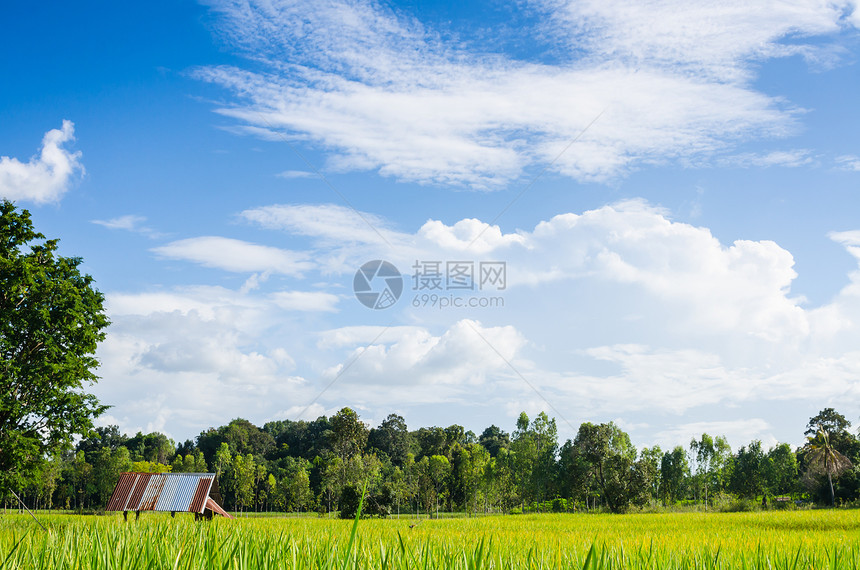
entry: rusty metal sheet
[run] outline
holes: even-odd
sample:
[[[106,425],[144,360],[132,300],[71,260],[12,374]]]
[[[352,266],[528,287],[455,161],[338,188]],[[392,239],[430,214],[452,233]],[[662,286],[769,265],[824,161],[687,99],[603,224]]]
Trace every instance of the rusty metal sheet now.
[[[137,481],[126,505],[123,510],[140,510],[140,504],[143,496],[148,486],[149,481],[151,478],[152,474],[148,473],[134,473],[137,477]]]
[[[145,511],[150,510],[154,510],[166,480],[166,474],[162,473],[152,474],[137,510]]]
[[[205,510],[206,501],[209,497],[209,494],[212,483],[212,477],[205,477],[199,479],[191,502],[188,510],[191,512],[201,513]]]
[[[119,480],[106,508],[107,511],[120,511],[125,510],[125,507],[133,491],[138,478],[136,473],[122,473]]]
[[[208,508],[214,512],[220,514],[226,518],[231,519],[235,518],[230,515],[213,500],[214,499],[208,498],[206,504],[206,508]]]

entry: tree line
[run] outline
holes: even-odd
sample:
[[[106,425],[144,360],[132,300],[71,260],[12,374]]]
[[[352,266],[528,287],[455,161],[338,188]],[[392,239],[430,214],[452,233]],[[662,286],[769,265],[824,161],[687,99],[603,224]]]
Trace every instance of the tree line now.
[[[376,427],[367,426],[353,409],[344,408],[330,417],[322,416],[312,421],[275,420],[260,427],[240,418],[177,445],[162,433],[123,435],[116,426],[97,428],[66,452],[45,457],[22,486],[23,499],[31,508],[102,509],[122,471],[175,472],[216,472],[225,507],[234,511],[299,511],[338,512],[347,517],[354,515],[363,486],[367,484],[366,514],[461,512],[473,513],[592,510],[622,512],[643,507],[699,504],[721,509],[754,504],[789,507],[799,500],[822,504],[853,504],[860,498],[860,440],[849,430],[851,423],[830,407],[810,419],[806,427],[807,444],[795,449],[784,443],[765,449],[758,439],[733,451],[723,436],[704,435],[665,451],[658,446],[637,449],[623,430],[613,423],[581,423],[575,438],[559,444],[556,421],[542,412],[532,419],[522,412],[511,434],[492,424],[479,435],[456,425],[409,430],[403,417],[392,413]]]

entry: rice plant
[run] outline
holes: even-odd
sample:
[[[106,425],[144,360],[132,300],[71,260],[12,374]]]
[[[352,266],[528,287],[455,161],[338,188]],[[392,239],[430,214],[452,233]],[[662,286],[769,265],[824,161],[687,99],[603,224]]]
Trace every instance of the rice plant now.
[[[0,515],[0,570],[127,569],[131,568],[247,570],[268,569],[335,570],[378,568],[395,570],[432,569],[596,569],[767,568],[779,569],[824,568],[860,568],[860,511],[844,510],[707,514],[685,513],[613,515],[558,515],[502,516],[461,519],[411,521],[374,519],[357,521],[310,518],[267,518],[195,522],[189,514],[175,517],[160,513],[144,513],[138,521],[123,522],[122,516],[83,517],[68,515],[39,516],[47,532],[23,515]]]

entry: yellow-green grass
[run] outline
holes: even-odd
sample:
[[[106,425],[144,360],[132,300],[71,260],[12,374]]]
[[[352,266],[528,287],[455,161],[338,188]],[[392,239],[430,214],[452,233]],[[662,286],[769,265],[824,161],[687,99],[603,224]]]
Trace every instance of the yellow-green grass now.
[[[195,522],[190,514],[177,514],[175,520],[162,513],[143,513],[139,521],[124,522],[121,516],[40,515],[49,532],[42,531],[27,515],[0,515],[0,569],[97,569],[142,568],[222,569],[463,568],[833,568],[860,568],[860,509],[744,513],[669,513],[665,514],[489,516],[469,519],[423,520],[411,529],[409,520],[361,520],[353,546],[349,544],[352,521],[309,518],[281,518],[222,520]]]

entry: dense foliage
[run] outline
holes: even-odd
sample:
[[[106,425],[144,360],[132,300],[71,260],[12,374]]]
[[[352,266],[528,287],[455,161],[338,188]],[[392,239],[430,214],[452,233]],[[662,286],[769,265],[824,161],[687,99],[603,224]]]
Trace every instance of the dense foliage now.
[[[93,355],[108,323],[103,308],[103,296],[94,288],[92,278],[79,272],[81,260],[57,255],[58,242],[36,232],[26,209],[19,212],[11,202],[4,200],[0,202],[0,491],[34,477],[46,455],[58,453],[70,444],[75,434],[85,434],[92,426],[92,419],[105,410],[95,397],[84,392],[83,388],[97,379],[93,371],[99,365]]]
[[[664,451],[657,446],[637,450],[626,433],[613,423],[582,423],[575,438],[559,445],[555,420],[542,413],[532,419],[522,413],[511,435],[492,425],[478,436],[458,425],[409,430],[403,417],[392,414],[373,429],[363,423],[355,411],[346,407],[334,415],[307,422],[286,420],[267,423],[261,428],[244,419],[236,419],[177,446],[160,432],[126,437],[114,426],[99,429],[78,443],[74,451],[46,458],[24,489],[27,502],[36,507],[98,509],[105,504],[121,471],[217,472],[226,509],[240,511],[286,511],[355,512],[360,488],[368,482],[364,513],[381,516],[396,513],[566,511],[595,508],[620,513],[634,508],[695,503],[721,509],[746,509],[763,503],[780,508],[792,507],[795,500],[842,504],[860,498],[860,443],[843,416],[830,408],[808,421],[809,442],[797,450],[784,443],[766,449],[756,440],[733,452],[724,438],[704,434],[683,446]]]

